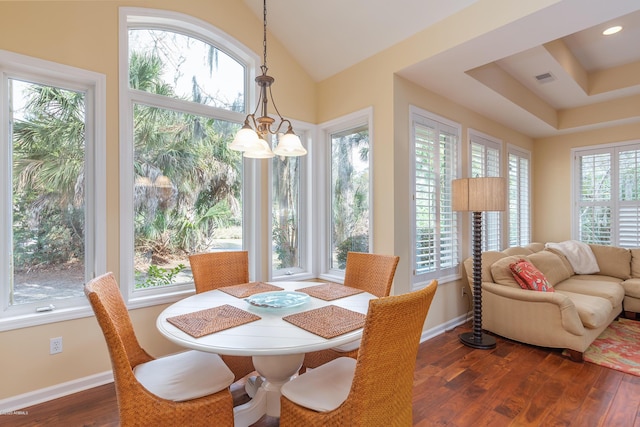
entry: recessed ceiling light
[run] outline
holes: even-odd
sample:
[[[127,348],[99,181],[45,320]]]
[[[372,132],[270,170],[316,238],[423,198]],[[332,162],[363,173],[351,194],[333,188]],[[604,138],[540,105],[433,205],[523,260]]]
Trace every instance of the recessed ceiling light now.
[[[605,35],[611,35],[617,33],[622,30],[622,27],[620,26],[612,26],[612,27],[605,29],[602,34]]]

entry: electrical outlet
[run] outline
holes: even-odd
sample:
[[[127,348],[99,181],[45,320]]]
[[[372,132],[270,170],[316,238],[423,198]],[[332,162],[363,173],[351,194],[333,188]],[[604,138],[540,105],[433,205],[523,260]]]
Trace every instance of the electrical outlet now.
[[[50,338],[50,355],[61,353],[63,350],[63,341],[62,337],[58,337],[54,338]]]

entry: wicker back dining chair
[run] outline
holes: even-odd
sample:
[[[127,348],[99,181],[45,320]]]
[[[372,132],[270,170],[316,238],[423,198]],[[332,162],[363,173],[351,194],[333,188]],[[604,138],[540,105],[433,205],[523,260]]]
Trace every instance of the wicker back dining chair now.
[[[159,358],[152,357],[141,347],[134,331],[130,317],[116,281],[112,273],[107,273],[88,282],[83,289],[92,307],[107,344],[112,365],[121,426],[207,426],[212,425],[233,426],[233,402],[229,387],[233,381],[233,374],[225,365],[218,355],[196,351],[187,351]]]
[[[347,252],[344,285],[360,289],[379,297],[389,296],[399,258],[398,256],[376,254],[356,252]],[[359,345],[357,341],[343,346],[330,349],[307,353],[303,363],[304,368],[315,368],[338,357],[357,357]]]
[[[370,300],[359,354],[357,359],[347,357],[339,358],[299,376],[282,387],[280,426],[355,426],[369,427],[382,426],[412,426],[412,398],[414,373],[422,329],[437,287],[437,281],[433,280],[426,288],[405,294]]]
[[[399,260],[398,256],[356,252],[348,252],[346,262],[344,285],[360,289],[380,297],[389,296],[395,273]]]
[[[189,260],[197,293],[213,290],[226,286],[241,284],[249,282],[249,263],[247,251],[225,251],[221,252],[211,252],[195,254],[189,256]]]
[[[230,286],[249,282],[249,264],[247,251],[225,251],[223,252],[211,252],[195,254],[189,256],[189,260],[195,285],[196,293],[201,293],[207,291],[214,290],[226,286]],[[251,356],[235,356],[221,355],[223,360],[233,373],[236,381],[244,377],[255,370]]]

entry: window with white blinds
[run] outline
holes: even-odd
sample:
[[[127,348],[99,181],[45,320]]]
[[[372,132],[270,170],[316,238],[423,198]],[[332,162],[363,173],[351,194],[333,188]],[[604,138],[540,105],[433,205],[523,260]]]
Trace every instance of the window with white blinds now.
[[[508,158],[508,247],[528,245],[531,241],[530,210],[530,152],[512,146],[508,146],[507,150]]]
[[[618,153],[619,172],[618,183],[618,205],[617,214],[618,220],[617,245],[622,247],[633,248],[640,247],[640,227],[639,223],[640,215],[640,145],[626,149],[621,149]]]
[[[469,130],[470,150],[470,177],[501,177],[501,159],[502,143],[498,140],[492,138],[473,130]],[[502,227],[501,220],[502,216],[501,212],[483,212],[482,217],[482,251],[486,251],[491,250],[498,251],[502,249]]]
[[[460,127],[456,124],[434,116],[427,112],[413,107],[411,111],[412,123],[413,187],[413,258],[414,286],[437,277],[441,280],[448,275],[456,275],[459,262],[458,229],[456,214],[452,209],[451,190],[451,182],[457,175]]]
[[[575,150],[574,155],[576,178],[575,210],[574,233],[579,240],[589,243],[620,246],[630,248],[640,246],[640,227],[638,223],[640,215],[640,142],[635,142],[597,148]]]

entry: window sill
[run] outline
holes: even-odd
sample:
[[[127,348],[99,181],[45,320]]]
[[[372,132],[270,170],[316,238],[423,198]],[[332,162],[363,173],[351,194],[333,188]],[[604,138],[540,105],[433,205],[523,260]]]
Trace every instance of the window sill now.
[[[54,323],[93,316],[94,314],[87,302],[87,306],[79,306],[68,308],[62,308],[51,311],[40,313],[31,313],[13,316],[0,319],[0,332]]]
[[[128,309],[136,309],[165,304],[170,304],[195,294],[195,289],[189,289],[187,290],[182,290],[169,293],[146,295],[130,297],[127,305]]]
[[[0,319],[0,332],[61,322],[89,317],[93,317],[94,313],[88,302],[87,300],[80,305],[66,308],[57,308],[51,311],[43,312],[32,312],[10,316]],[[191,295],[195,293],[193,289],[169,293],[143,296],[131,298],[127,305],[128,310],[150,307],[165,304],[170,304]]]

